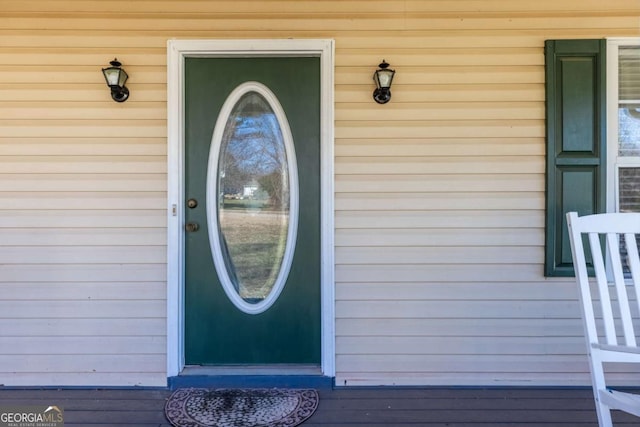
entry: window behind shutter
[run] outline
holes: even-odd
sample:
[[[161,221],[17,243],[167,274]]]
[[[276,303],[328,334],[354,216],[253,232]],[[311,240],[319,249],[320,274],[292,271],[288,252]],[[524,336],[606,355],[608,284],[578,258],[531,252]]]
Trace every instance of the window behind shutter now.
[[[545,276],[573,276],[573,269],[565,215],[568,211],[576,211],[581,215],[604,212],[606,180],[605,166],[606,142],[606,115],[605,40],[549,40],[545,46],[547,145],[546,192],[546,235]]]
[[[619,66],[618,70],[619,82],[619,101],[621,105],[630,108],[640,108],[640,49],[636,46],[624,46],[619,49]]]

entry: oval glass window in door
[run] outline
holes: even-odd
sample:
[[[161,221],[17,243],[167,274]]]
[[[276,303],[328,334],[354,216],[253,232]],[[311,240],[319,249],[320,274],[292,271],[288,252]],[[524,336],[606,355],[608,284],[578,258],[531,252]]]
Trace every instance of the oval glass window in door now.
[[[276,301],[284,286],[291,266],[296,240],[298,209],[298,186],[295,150],[286,116],[276,96],[263,84],[256,82],[246,82],[236,88],[225,101],[215,125],[210,151],[207,176],[207,210],[209,235],[215,268],[227,296],[242,311],[252,314],[264,312]]]

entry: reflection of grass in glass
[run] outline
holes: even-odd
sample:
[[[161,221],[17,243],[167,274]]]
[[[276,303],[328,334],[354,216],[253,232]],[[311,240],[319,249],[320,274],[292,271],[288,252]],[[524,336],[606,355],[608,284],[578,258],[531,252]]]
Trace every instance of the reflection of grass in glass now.
[[[269,199],[250,199],[224,199],[224,210],[235,209],[241,209],[239,210],[248,209],[269,209],[266,205],[269,201]]]
[[[221,229],[225,237],[228,249],[238,282],[240,296],[246,300],[263,299],[270,293],[280,268],[285,249],[288,221],[288,215],[282,212],[253,210],[245,205],[245,209],[225,209],[220,212],[220,221]]]

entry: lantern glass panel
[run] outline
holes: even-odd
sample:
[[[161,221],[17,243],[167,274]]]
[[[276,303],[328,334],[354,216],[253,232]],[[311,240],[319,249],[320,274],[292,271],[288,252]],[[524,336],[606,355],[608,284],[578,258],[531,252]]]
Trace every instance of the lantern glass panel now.
[[[377,73],[380,88],[388,88],[392,85],[391,84],[393,78],[394,72],[390,70],[378,70]]]
[[[119,81],[119,75],[120,69],[112,67],[104,69],[103,68],[103,73],[105,77],[106,81],[109,86],[114,86],[118,85]]]
[[[122,69],[119,69],[119,77],[118,84],[120,87],[124,87],[126,82],[128,78],[128,74]]]

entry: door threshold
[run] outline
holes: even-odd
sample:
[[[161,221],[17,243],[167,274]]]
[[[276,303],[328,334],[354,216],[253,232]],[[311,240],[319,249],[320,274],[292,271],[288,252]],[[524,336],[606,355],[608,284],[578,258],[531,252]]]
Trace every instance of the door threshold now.
[[[179,376],[168,377],[168,386],[172,389],[184,387],[220,388],[313,388],[320,389],[333,387],[333,377],[323,376],[320,366],[314,365],[235,365],[230,366],[186,366]]]

